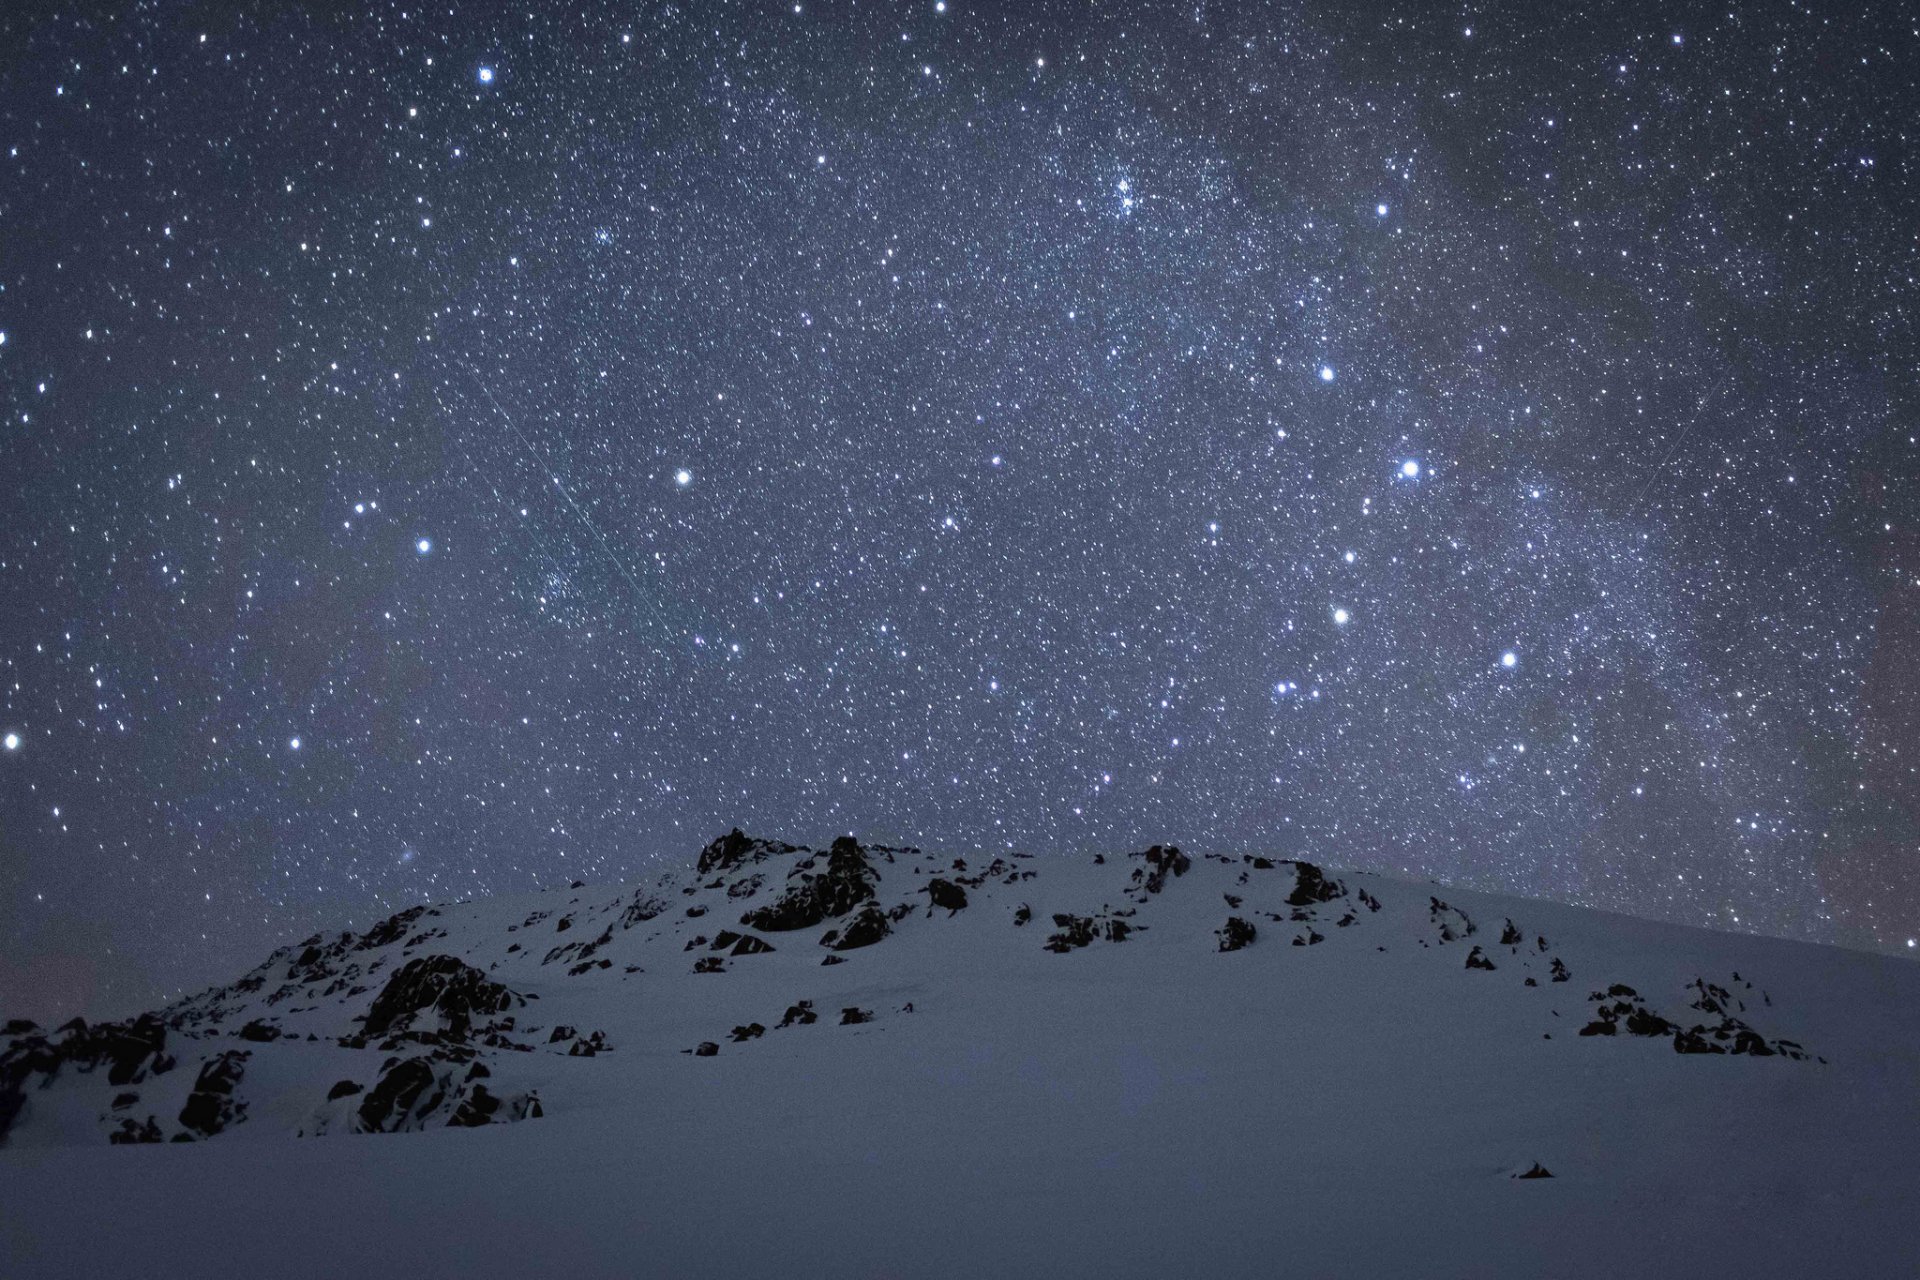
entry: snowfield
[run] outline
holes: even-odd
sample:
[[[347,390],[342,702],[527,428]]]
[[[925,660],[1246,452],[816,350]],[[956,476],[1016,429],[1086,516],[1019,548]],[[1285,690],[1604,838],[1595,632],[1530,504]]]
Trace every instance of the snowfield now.
[[[409,910],[371,929],[285,947],[241,980],[125,1023],[47,1029],[9,1022],[0,1049],[0,1276],[714,1276],[1541,1276],[1920,1275],[1920,967],[1896,958],[1687,928],[1248,855],[1189,855],[1168,847],[1100,857],[960,859],[842,840],[813,851],[733,833],[679,869],[634,885],[572,888]]]

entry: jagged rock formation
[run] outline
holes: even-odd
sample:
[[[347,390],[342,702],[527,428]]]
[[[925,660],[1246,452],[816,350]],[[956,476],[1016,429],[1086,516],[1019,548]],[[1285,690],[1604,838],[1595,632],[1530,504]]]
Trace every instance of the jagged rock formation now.
[[[439,1021],[438,1031],[448,1040],[465,1040],[475,1019],[503,1013],[516,1004],[524,1004],[524,999],[458,958],[447,954],[415,958],[394,974],[368,1011],[363,1033],[372,1038],[396,1031],[413,1029],[430,1015]]]
[[[741,924],[770,933],[808,928],[829,919],[846,915],[862,902],[873,899],[879,874],[869,865],[865,850],[851,837],[836,838],[827,855],[825,869],[816,869],[817,856],[806,860],[793,870],[787,890],[774,904],[742,914]]]

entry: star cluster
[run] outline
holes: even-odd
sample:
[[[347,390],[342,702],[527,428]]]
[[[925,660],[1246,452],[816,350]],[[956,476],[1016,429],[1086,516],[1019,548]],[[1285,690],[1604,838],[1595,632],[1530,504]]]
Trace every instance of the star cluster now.
[[[807,841],[846,831],[952,849],[1251,848],[1704,924],[1905,950],[1920,921],[1920,444],[1914,393],[1916,22],[1894,12],[1644,6],[1598,13],[1410,6],[1012,6],[920,3],[290,9],[105,6],[90,16],[0,18],[12,57],[0,72],[0,796],[0,988],[45,1007],[117,1008],[245,968],[268,946],[413,901],[631,874],[733,825]]]

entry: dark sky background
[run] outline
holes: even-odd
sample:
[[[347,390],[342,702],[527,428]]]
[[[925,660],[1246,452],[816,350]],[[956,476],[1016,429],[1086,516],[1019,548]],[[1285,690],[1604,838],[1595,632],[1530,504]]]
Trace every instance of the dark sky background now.
[[[1893,949],[1920,932],[1920,420],[1916,406],[1920,18],[1854,6],[884,4],[740,3],[7,6],[0,25],[0,993],[7,1013],[119,1012],[244,970],[274,945],[420,901],[636,874],[733,826],[806,843],[849,832],[949,849],[1257,849],[1704,925]]]

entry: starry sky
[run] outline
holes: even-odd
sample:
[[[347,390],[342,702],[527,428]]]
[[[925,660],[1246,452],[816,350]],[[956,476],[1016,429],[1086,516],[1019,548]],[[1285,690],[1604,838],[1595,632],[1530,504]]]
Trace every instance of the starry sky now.
[[[1899,951],[1920,931],[1920,426],[1916,408],[1918,21],[1911,10],[1807,6],[1016,4],[742,3],[7,6],[0,28],[0,991],[10,1013],[120,1012],[248,968],[271,946],[426,900],[637,875],[733,826],[806,843],[845,833],[964,850],[1255,849],[1680,921]]]

